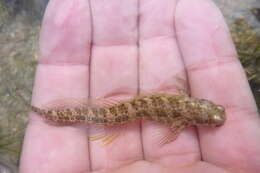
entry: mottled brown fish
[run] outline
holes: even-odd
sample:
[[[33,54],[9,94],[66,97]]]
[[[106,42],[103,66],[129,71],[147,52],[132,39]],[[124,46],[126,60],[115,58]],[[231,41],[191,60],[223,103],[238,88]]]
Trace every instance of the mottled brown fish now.
[[[207,100],[194,98],[187,95],[161,94],[150,94],[148,95],[137,96],[129,100],[117,102],[105,101],[99,106],[90,106],[74,107],[63,109],[43,109],[31,106],[32,111],[42,116],[47,120],[57,124],[87,123],[101,125],[110,126],[119,125],[139,120],[150,120],[165,124],[170,126],[172,133],[172,135],[166,137],[163,142],[174,140],[182,129],[193,125],[196,126],[219,126],[223,124],[226,119],[224,106],[217,105]]]

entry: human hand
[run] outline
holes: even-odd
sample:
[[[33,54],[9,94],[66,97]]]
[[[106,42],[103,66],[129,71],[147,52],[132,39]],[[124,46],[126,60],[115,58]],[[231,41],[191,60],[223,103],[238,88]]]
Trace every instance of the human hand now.
[[[223,126],[214,129],[205,127],[196,129],[192,127],[183,131],[176,140],[161,147],[157,142],[159,137],[153,134],[160,132],[162,136],[166,133],[168,127],[152,122],[133,123],[127,126],[126,132],[110,145],[102,147],[98,141],[88,141],[88,136],[92,134],[92,126],[88,130],[86,125],[56,126],[45,123],[40,116],[30,115],[30,120],[26,133],[22,154],[20,168],[20,173],[72,173],[95,172],[199,172],[221,173],[236,172],[256,173],[260,171],[260,121],[256,106],[242,68],[239,62],[226,25],[219,11],[210,0],[167,0],[163,1],[153,0],[116,0],[112,1],[94,0],[90,2],[83,0],[63,0],[63,2],[52,0],[48,7],[42,27],[39,64],[37,70],[33,100],[34,105],[42,105],[58,98],[79,98],[91,96],[93,98],[101,97],[114,93],[126,93],[120,99],[128,98],[140,93],[164,89],[164,92],[175,93],[176,85],[180,84],[177,78],[185,79],[189,85],[191,96],[208,99],[222,105],[226,108],[227,120]]]

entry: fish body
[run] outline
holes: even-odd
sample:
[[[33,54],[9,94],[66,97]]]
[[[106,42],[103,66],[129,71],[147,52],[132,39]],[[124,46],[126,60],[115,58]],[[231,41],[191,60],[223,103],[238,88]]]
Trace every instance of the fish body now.
[[[61,109],[43,109],[33,106],[31,106],[32,111],[42,116],[47,120],[57,124],[63,124],[84,123],[102,125],[108,126],[119,125],[139,120],[150,120],[165,124],[174,127],[177,123],[182,125],[180,126],[188,126],[192,125],[199,126],[220,126],[226,121],[225,110],[221,105],[217,105],[207,100],[190,97],[186,95],[162,94],[151,94],[147,95],[137,96],[131,99],[111,104],[111,103],[94,107],[90,106],[76,107]]]

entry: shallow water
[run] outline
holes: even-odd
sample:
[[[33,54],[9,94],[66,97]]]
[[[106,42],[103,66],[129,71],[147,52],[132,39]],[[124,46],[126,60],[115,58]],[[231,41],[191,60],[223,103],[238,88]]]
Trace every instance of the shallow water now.
[[[25,126],[27,121],[27,111],[21,100],[16,97],[14,89],[16,87],[22,90],[29,101],[34,76],[38,47],[38,38],[42,11],[47,0],[42,1],[36,0],[33,6],[33,0],[28,1],[16,0],[7,1],[5,0],[0,0],[0,75],[0,150],[0,159],[7,163],[17,165],[20,152],[20,148],[24,133]],[[248,76],[249,81],[259,106],[260,104],[260,20],[260,0],[215,0],[227,20],[232,32],[232,35],[238,49],[239,55]],[[0,173],[2,173],[0,168]]]

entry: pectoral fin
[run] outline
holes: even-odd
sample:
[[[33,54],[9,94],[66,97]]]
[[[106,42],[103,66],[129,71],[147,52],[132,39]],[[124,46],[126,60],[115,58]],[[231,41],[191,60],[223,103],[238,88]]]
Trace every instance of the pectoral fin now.
[[[171,126],[170,125],[170,130],[159,140],[159,144],[161,145],[164,145],[173,141],[177,138],[181,131],[188,126],[188,125],[187,121],[183,118],[176,118],[175,122],[174,120],[173,122]]]

